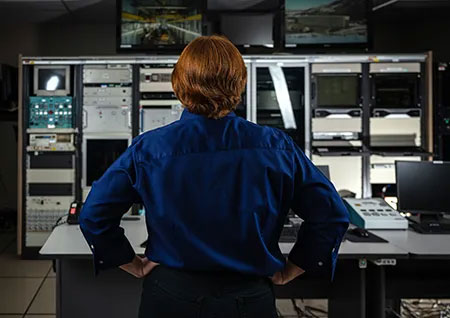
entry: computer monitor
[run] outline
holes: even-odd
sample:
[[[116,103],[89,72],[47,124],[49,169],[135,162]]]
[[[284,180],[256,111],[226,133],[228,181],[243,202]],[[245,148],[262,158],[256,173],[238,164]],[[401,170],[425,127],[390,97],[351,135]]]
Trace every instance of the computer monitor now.
[[[450,231],[450,221],[443,218],[443,214],[450,214],[450,162],[435,162],[421,161],[417,162],[405,161],[396,161],[396,174],[398,205],[398,210],[404,212],[410,212],[415,214],[419,214],[419,218],[413,228],[423,233],[440,232],[440,233]]]
[[[65,96],[70,94],[70,66],[49,65],[41,66],[34,66],[34,80],[33,91],[35,95],[40,96]]]
[[[359,79],[358,75],[328,76],[317,76],[317,107],[358,107],[360,103],[360,96]]]

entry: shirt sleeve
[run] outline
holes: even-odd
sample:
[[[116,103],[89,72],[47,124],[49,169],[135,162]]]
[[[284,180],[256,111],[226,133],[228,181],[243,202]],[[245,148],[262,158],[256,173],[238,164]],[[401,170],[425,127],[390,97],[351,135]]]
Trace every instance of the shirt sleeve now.
[[[294,163],[295,175],[294,196],[291,208],[296,214],[304,220],[299,230],[296,242],[288,257],[290,261],[303,269],[308,276],[325,277],[333,279],[339,247],[349,224],[349,219],[348,212],[333,185],[305,155],[299,147],[295,146]]]
[[[124,230],[120,225],[121,218],[130,208],[132,204],[140,202],[140,197],[136,189],[136,163],[135,156],[132,145],[111,165],[99,180],[95,181],[81,211],[79,219],[81,230],[92,251],[94,258],[94,266],[96,275],[101,270],[119,266],[131,262],[135,255],[134,250],[125,235]]]

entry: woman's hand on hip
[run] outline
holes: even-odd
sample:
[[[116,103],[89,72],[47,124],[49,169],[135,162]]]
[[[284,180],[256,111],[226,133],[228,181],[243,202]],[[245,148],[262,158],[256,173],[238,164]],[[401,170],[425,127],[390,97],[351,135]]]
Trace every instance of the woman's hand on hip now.
[[[149,274],[153,269],[155,267],[160,264],[158,264],[148,260],[146,257],[142,258],[136,255],[132,261],[132,262],[120,266],[121,269],[138,278],[142,278]]]
[[[278,285],[284,285],[288,283],[297,277],[305,272],[303,269],[297,266],[288,260],[283,270],[275,273],[271,278],[273,284]]]
[[[159,265],[159,263],[156,263],[147,259],[147,257],[143,257],[145,258],[141,258],[141,259],[143,266],[143,276],[147,276],[155,267]]]

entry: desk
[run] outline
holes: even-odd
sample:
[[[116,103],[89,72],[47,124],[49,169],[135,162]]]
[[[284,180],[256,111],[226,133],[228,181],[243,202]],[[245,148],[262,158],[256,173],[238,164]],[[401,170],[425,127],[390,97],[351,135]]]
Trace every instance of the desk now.
[[[409,252],[412,257],[427,258],[425,257],[434,258],[450,258],[450,234],[421,234],[410,229],[408,230],[399,231],[391,230],[384,230],[370,231],[387,240],[394,245]]]
[[[366,284],[371,287],[367,290],[367,298],[374,300],[368,303],[368,312],[374,313],[375,317],[385,317],[385,313],[379,311],[379,308],[385,308],[386,300],[390,302],[390,306],[398,312],[400,309],[400,299],[405,298],[450,298],[450,234],[421,234],[410,229],[405,231],[384,230],[370,231],[387,240],[393,245],[402,249],[408,251],[408,259],[397,259],[397,266],[377,266],[370,264],[366,274],[371,278]]]
[[[61,318],[84,317],[137,317],[137,309],[140,301],[141,281],[118,269],[114,269],[102,272],[98,277],[94,277],[93,266],[91,260],[91,252],[78,226],[64,224],[55,228],[39,253],[46,258],[56,259],[57,295],[57,317]],[[408,253],[401,248],[389,243],[355,243],[344,241],[339,252],[340,257],[336,271],[336,278],[333,284],[325,280],[307,278],[302,276],[285,286],[277,286],[275,290],[278,298],[329,298],[329,317],[365,317],[366,307],[366,268],[360,266],[360,259],[394,258],[398,259],[407,258]],[[144,254],[144,249],[139,246],[147,237],[145,223],[141,217],[141,221],[122,221],[122,226],[137,254]],[[292,247],[293,243],[280,243],[280,247],[283,253],[287,255]]]

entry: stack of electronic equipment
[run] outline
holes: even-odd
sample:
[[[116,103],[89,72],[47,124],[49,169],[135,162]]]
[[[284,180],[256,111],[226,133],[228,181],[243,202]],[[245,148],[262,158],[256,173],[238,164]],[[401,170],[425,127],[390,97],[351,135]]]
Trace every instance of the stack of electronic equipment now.
[[[75,142],[76,138],[75,119],[76,109],[72,93],[71,66],[43,65],[33,67],[33,94],[30,93],[28,99],[24,100],[26,117],[25,124],[27,128],[23,139],[26,144],[24,184],[25,209],[24,220],[25,233],[24,237],[25,247],[33,248],[40,247],[45,242],[57,220],[67,212],[67,208],[75,197]]]
[[[320,63],[311,65],[311,143],[312,161],[319,165],[328,165],[331,179],[338,190],[348,190],[354,193],[357,198],[380,194],[387,185],[395,184],[395,161],[402,160],[420,161],[427,155],[425,151],[426,121],[425,77],[424,72],[425,65],[424,61],[380,63],[368,60],[361,63]]]
[[[140,81],[139,85],[140,97],[139,105],[140,109],[140,133],[167,125],[179,119],[183,108],[180,102],[175,96],[172,88],[171,77],[174,64],[169,64],[145,64],[140,66]]]
[[[450,161],[450,89],[449,91],[450,83],[450,63],[439,63],[437,66],[435,86],[436,87],[435,94],[436,98],[435,107],[436,107],[435,116],[435,158],[438,160]]]
[[[425,62],[402,62],[400,63],[370,63],[369,68],[370,98],[370,109],[369,130],[370,140],[368,149],[370,150],[370,176],[371,192],[375,194],[380,193],[386,185],[395,184],[395,162],[400,160],[405,161],[419,161],[426,157],[425,147],[426,141],[425,137],[428,133],[425,129],[426,112],[425,83],[426,79],[425,72]]]
[[[99,65],[85,65],[83,69],[83,113],[82,136],[82,196],[84,201],[88,194],[94,181],[100,178],[107,169],[128,147],[132,139],[131,115],[132,111],[132,85],[133,73],[131,64],[103,64]]]
[[[359,197],[363,196],[363,158],[362,154],[363,148],[363,87],[362,82],[363,78],[362,71],[363,65],[359,63],[331,63],[327,64],[311,64],[311,131],[312,161],[318,165],[328,166],[331,180],[338,190],[349,190]]]

